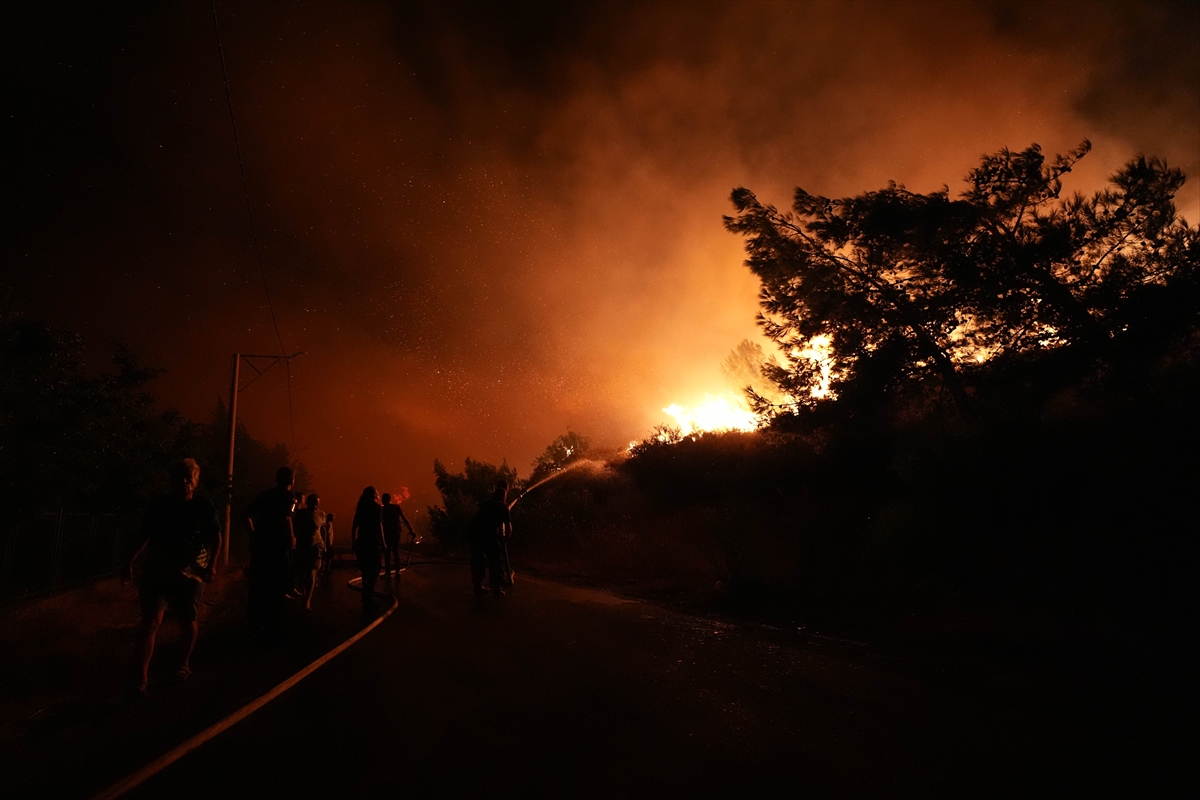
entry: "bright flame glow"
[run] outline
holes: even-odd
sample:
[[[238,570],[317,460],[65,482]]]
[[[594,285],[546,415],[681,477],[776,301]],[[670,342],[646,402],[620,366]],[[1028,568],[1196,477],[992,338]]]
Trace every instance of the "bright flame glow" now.
[[[810,338],[804,348],[793,348],[792,354],[794,358],[811,360],[819,366],[821,377],[819,383],[811,389],[811,397],[818,399],[823,399],[831,396],[831,386],[833,365],[832,350],[832,337],[826,333]]]
[[[731,402],[725,395],[714,397],[707,394],[704,401],[693,409],[674,403],[662,410],[674,419],[680,430],[681,435],[686,436],[697,432],[718,431],[752,431],[757,429],[760,423],[756,415],[742,404]]]

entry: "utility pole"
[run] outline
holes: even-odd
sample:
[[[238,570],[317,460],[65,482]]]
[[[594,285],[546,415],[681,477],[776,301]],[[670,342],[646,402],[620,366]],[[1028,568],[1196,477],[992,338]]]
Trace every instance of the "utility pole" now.
[[[235,353],[232,357],[232,366],[230,390],[230,400],[228,410],[229,417],[227,475],[226,486],[226,499],[224,513],[223,536],[221,547],[220,569],[224,572],[227,568],[229,557],[229,547],[232,533],[231,520],[235,442],[237,418],[237,400],[239,391],[241,354]]]
[[[222,541],[220,546],[221,554],[219,563],[221,571],[225,571],[228,565],[232,530],[232,506],[238,395],[273,367],[282,361],[289,364],[292,359],[302,356],[304,352],[298,352],[291,355],[280,355],[276,356],[234,353],[232,357],[229,410],[227,475],[223,533]],[[252,369],[257,373],[245,386],[240,386],[240,367],[243,360]],[[251,359],[265,360],[271,362],[260,369]]]

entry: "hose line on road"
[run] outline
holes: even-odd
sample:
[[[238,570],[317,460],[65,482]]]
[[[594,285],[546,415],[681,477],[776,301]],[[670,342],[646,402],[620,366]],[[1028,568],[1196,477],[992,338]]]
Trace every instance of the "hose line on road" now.
[[[392,598],[392,602],[389,608],[348,639],[269,691],[200,733],[194,736],[102,792],[94,795],[93,800],[115,800],[136,787],[191,752],[248,717],[255,712],[290,689],[351,646],[377,627],[397,609],[399,600],[394,595],[377,592],[374,594]],[[360,577],[351,579],[347,584],[349,588],[360,591],[361,581]]]

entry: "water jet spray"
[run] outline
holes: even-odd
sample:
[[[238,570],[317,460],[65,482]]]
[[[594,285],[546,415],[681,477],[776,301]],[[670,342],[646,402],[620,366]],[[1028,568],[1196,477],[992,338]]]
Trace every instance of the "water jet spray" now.
[[[517,502],[530,492],[546,483],[558,478],[566,473],[574,470],[585,465],[604,467],[606,462],[590,459],[580,459],[558,470],[534,484],[526,488],[514,499],[507,505],[510,510],[515,506]]]

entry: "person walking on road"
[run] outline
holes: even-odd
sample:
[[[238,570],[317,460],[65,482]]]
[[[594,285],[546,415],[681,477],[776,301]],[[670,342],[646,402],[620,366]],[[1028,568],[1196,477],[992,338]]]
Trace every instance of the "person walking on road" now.
[[[323,546],[322,571],[327,575],[332,572],[333,564],[335,559],[334,540],[334,527],[335,515],[332,511],[325,515],[325,521],[320,530]]]
[[[475,596],[482,596],[488,593],[483,584],[484,573],[488,573],[490,589],[493,596],[502,596],[511,585],[511,575],[506,556],[506,545],[512,531],[511,515],[506,500],[508,486],[506,481],[498,481],[491,497],[481,502],[470,529],[469,542],[471,553],[471,571]]]
[[[296,512],[294,519],[294,529],[296,540],[296,547],[293,564],[295,582],[304,600],[304,611],[312,611],[311,604],[324,549],[321,530],[325,523],[325,512],[319,509],[319,496],[315,493],[310,493],[306,498],[305,507]]]
[[[198,613],[203,584],[211,581],[214,574],[215,559],[220,546],[220,526],[214,506],[208,499],[195,494],[200,472],[197,462],[188,457],[171,466],[169,473],[171,493],[153,500],[147,509],[136,549],[127,563],[123,579],[132,581],[135,565],[141,562],[139,589],[142,621],[138,633],[136,690],[138,697],[145,694],[149,680],[148,676],[156,639],[165,611],[169,608],[178,620],[183,638],[183,659],[175,675],[183,680],[191,675],[190,659],[198,638]]]
[[[368,486],[364,490],[357,504],[351,530],[352,547],[356,555],[361,577],[362,605],[364,613],[368,613],[375,609],[374,590],[381,567],[382,553],[384,546],[381,508],[377,491],[373,486]]]
[[[304,592],[298,576],[301,565],[294,545],[288,552],[288,563],[287,568],[289,579],[284,596],[286,600],[293,600],[304,596]],[[296,513],[304,507],[304,492],[293,491],[292,511],[293,519],[293,531]]]
[[[259,494],[245,510],[245,520],[250,536],[251,556],[249,582],[249,614],[252,627],[259,634],[270,635],[277,632],[283,600],[291,582],[289,556],[296,543],[293,525],[294,498],[292,492],[295,475],[293,468],[283,466],[276,473],[276,486]]]
[[[383,567],[385,575],[394,574],[398,581],[401,568],[399,557],[399,548],[402,524],[408,528],[410,540],[415,540],[416,534],[408,520],[407,520],[399,503],[392,503],[392,495],[385,492],[382,496],[382,509],[381,509],[385,548],[383,555]],[[391,568],[394,572],[389,571],[389,561],[391,561]]]

